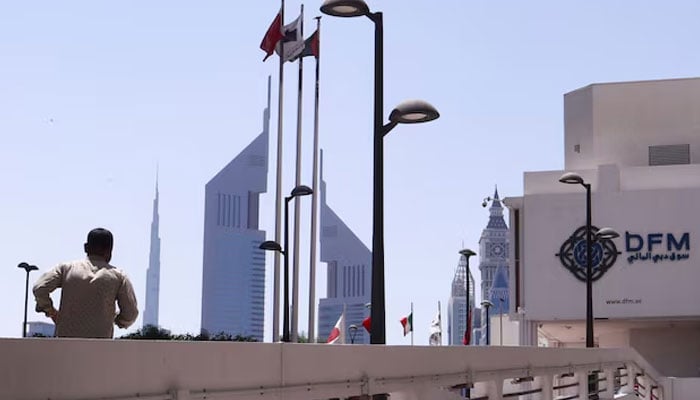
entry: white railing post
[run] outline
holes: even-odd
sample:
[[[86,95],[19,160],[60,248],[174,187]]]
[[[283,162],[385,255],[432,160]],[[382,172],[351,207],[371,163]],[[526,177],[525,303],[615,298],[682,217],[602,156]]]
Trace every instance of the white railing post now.
[[[612,399],[614,397],[615,391],[615,376],[616,368],[604,368],[604,374],[606,381],[606,389],[604,393],[604,397]]]
[[[576,375],[579,383],[578,388],[578,398],[580,399],[587,400],[589,395],[588,386],[588,371],[580,371],[576,373]]]
[[[488,385],[487,394],[489,400],[503,400],[503,378],[497,378],[497,379],[490,381]]]
[[[545,375],[541,376],[541,390],[542,390],[540,398],[543,400],[553,400],[553,377],[550,373]]]

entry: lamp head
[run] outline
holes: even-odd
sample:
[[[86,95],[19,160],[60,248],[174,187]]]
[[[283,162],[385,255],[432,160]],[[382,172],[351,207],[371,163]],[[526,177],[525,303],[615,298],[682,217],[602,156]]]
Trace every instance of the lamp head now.
[[[389,118],[390,121],[396,123],[419,123],[431,121],[440,117],[439,113],[433,105],[421,100],[408,100],[401,103],[390,113]]]
[[[313,190],[309,187],[304,185],[299,185],[293,189],[291,193],[291,197],[299,197],[313,194]]]
[[[18,264],[18,268],[24,269],[27,273],[31,271],[39,270],[38,269],[38,267],[34,265],[31,265],[25,262],[22,262]]]
[[[487,308],[493,306],[493,303],[488,300],[485,300],[481,302],[481,306]]]
[[[476,255],[476,253],[470,249],[464,249],[459,251],[459,254],[463,255],[468,258],[472,256]]]
[[[259,247],[260,249],[268,251],[276,251],[282,253],[283,253],[281,245],[274,241],[269,240],[260,244]]]
[[[616,238],[620,236],[618,232],[613,229],[608,227],[605,227],[598,230],[595,235],[596,240],[603,240],[612,239]]]
[[[369,15],[370,11],[368,6],[364,0],[325,0],[320,8],[320,11],[325,14],[338,17],[353,17]]]
[[[564,174],[559,178],[559,182],[567,184],[583,184],[584,182],[583,178],[578,174],[576,173],[570,172]]]
[[[352,332],[353,332],[357,331],[358,327],[354,324],[353,324],[348,327],[348,330]]]

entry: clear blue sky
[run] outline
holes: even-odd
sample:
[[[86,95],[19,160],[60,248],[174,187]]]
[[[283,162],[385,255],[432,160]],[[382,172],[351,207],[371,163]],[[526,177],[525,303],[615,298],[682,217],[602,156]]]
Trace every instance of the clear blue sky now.
[[[15,267],[20,260],[36,264],[44,271],[61,261],[80,258],[86,231],[100,225],[116,233],[114,263],[130,274],[143,307],[150,222],[156,164],[160,163],[162,262],[160,324],[176,332],[199,332],[200,312],[204,184],[260,132],[268,75],[274,76],[269,191],[262,197],[261,226],[274,238],[275,138],[277,61],[263,62],[259,42],[279,7],[279,1],[234,2],[217,0],[205,2],[165,1],[104,3],[91,1],[39,2],[5,2],[0,8],[0,292],[0,337],[20,336],[25,273]],[[407,344],[398,321],[414,302],[415,343],[427,343],[429,323],[440,300],[445,322],[450,285],[462,243],[474,249],[489,216],[479,203],[497,184],[502,197],[522,194],[522,171],[563,168],[563,94],[591,83],[699,76],[700,68],[698,47],[700,3],[691,0],[668,2],[629,0],[498,2],[457,0],[425,1],[368,1],[372,9],[385,12],[385,112],[406,98],[424,98],[439,108],[442,118],[430,124],[398,127],[385,139],[386,262],[388,343]],[[321,145],[324,149],[329,203],[367,244],[371,243],[372,114],[373,28],[370,20],[327,18],[322,19]],[[286,68],[284,182],[285,192],[293,186],[296,64]],[[303,177],[310,183],[311,159],[313,61],[306,61],[305,80]],[[309,34],[321,1],[306,2],[306,29]],[[268,274],[266,339],[271,337],[271,280]],[[308,239],[302,243],[302,282],[308,279]],[[317,295],[325,296],[325,265],[319,264]],[[301,329],[306,330],[306,285],[301,288]],[[300,1],[288,0],[287,21],[296,16]],[[308,236],[309,202],[302,213],[304,238]],[[44,318],[30,310],[30,321]]]

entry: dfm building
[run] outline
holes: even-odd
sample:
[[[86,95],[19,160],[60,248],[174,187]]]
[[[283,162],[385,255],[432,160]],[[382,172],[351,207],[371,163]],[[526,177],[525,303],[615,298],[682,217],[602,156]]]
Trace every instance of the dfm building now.
[[[700,203],[700,78],[590,85],[565,95],[565,170],[529,172],[524,173],[524,192],[522,197],[505,199],[510,213],[511,233],[510,264],[511,318],[519,321],[521,344],[567,347],[584,346],[586,306],[586,231],[587,195],[584,185],[560,183],[559,179],[566,172],[576,172],[591,189],[592,232],[608,226],[620,234],[618,238],[595,241],[592,247],[592,297],[595,345],[602,347],[633,347],[665,376],[698,376],[700,369],[700,216],[696,209]]]

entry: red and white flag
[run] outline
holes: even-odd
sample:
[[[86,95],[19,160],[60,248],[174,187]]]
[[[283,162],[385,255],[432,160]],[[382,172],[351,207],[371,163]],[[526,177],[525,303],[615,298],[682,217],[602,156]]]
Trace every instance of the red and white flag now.
[[[274,51],[277,44],[284,36],[282,32],[282,16],[280,11],[271,24],[266,32],[264,37],[260,45],[261,49],[267,53],[263,61],[265,61]]]
[[[345,330],[344,313],[342,313],[339,318],[334,327],[331,331],[327,340],[327,344],[345,344]]]

